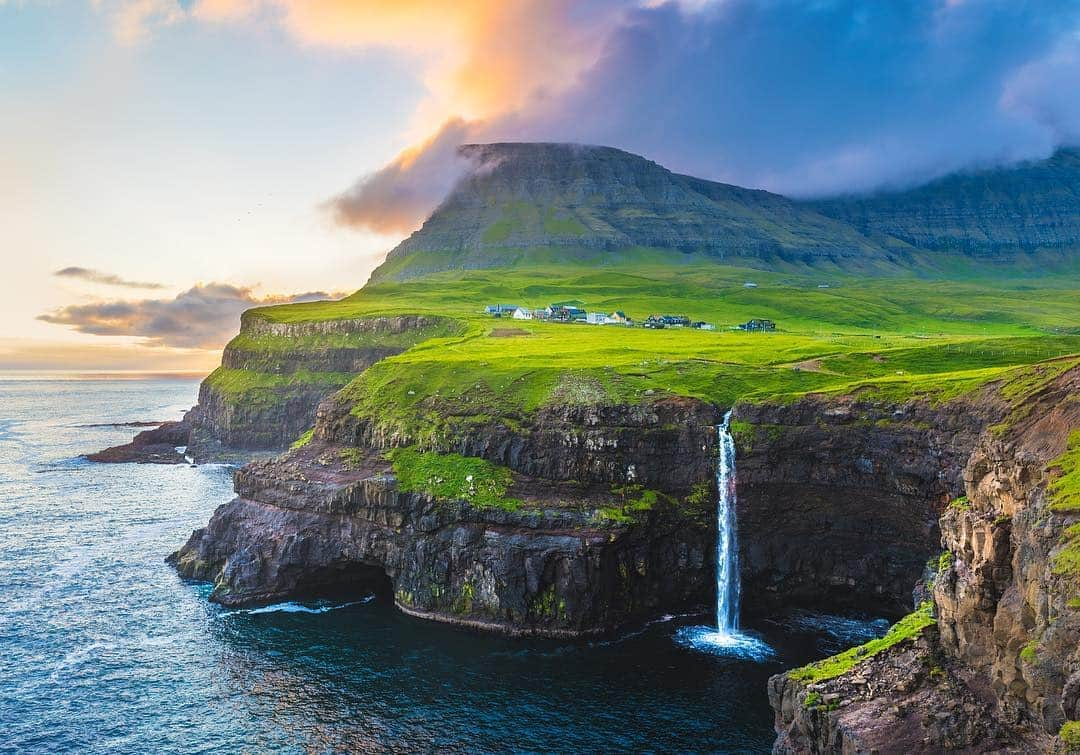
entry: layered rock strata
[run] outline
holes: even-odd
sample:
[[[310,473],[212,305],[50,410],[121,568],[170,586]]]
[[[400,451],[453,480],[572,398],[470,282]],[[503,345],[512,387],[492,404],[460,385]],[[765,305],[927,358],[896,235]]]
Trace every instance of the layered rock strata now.
[[[659,402],[648,407],[562,408],[543,415],[529,431],[494,432],[465,449],[513,469],[513,483],[507,495],[523,503],[514,510],[474,507],[462,501],[440,501],[427,494],[400,491],[381,450],[340,443],[364,434],[341,405],[328,400],[321,411],[313,442],[277,460],[251,463],[235,475],[236,499],[217,510],[206,529],[195,531],[188,543],[170,558],[184,576],[215,581],[212,599],[230,605],[346,590],[391,594],[400,610],[420,617],[514,634],[581,636],[601,633],[675,607],[703,604],[712,598],[715,530],[711,464],[699,461],[712,455],[715,409],[692,401]],[[665,493],[654,507],[622,517],[612,483],[630,483]]]
[[[802,604],[818,609],[872,611],[900,617],[910,609],[912,587],[923,571],[928,555],[938,550],[938,519],[946,503],[962,491],[964,465],[982,430],[1005,411],[1004,404],[989,395],[936,407],[923,400],[895,404],[852,397],[809,396],[789,404],[738,405],[735,426],[739,457],[738,482],[743,592],[749,602],[767,610]]]
[[[1029,396],[981,434],[962,468],[963,496],[951,502],[940,520],[942,553],[931,591],[937,623],[914,640],[891,648],[824,682],[805,684],[789,673],[770,679],[770,698],[776,713],[777,753],[884,752],[1066,752],[1070,746],[1056,736],[1066,723],[1080,719],[1080,614],[1076,576],[1055,568],[1056,556],[1069,545],[1063,533],[1080,519],[1080,513],[1055,510],[1047,490],[1055,471],[1052,462],[1065,452],[1070,436],[1080,427],[1080,369],[1071,368]]]

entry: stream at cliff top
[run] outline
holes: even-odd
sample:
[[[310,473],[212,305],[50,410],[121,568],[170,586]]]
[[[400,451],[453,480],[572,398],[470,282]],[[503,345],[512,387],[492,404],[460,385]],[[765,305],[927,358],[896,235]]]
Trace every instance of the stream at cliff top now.
[[[0,752],[152,752],[249,751],[332,752],[382,749],[476,751],[676,750],[768,753],[774,736],[765,687],[769,675],[883,633],[884,623],[803,613],[785,617],[743,617],[743,630],[766,641],[774,653],[759,663],[734,656],[708,655],[672,641],[680,631],[712,621],[712,616],[671,617],[605,642],[524,641],[481,635],[406,617],[378,600],[333,603],[287,603],[250,610],[226,609],[207,602],[208,586],[185,584],[162,560],[231,495],[231,469],[221,466],[95,465],[77,455],[131,439],[132,428],[84,425],[174,418],[195,401],[197,382],[177,380],[116,381],[0,380],[0,655]]]

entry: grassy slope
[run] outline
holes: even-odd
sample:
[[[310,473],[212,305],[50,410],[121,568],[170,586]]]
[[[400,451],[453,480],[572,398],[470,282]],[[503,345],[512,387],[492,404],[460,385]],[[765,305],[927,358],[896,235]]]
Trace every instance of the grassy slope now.
[[[374,366],[347,388],[359,413],[419,442],[432,439],[450,423],[499,417],[516,422],[546,403],[639,401],[664,392],[692,396],[720,404],[816,391],[846,391],[862,384],[888,398],[928,392],[946,398],[1001,376],[1008,369],[1059,356],[1080,353],[1080,282],[1070,277],[1012,283],[998,279],[955,281],[771,273],[697,263],[681,267],[577,268],[567,266],[443,273],[415,281],[375,284],[340,302],[289,305],[256,310],[255,316],[285,322],[409,313],[443,314],[465,322],[463,335],[432,339]],[[667,329],[660,331],[494,319],[481,314],[484,303],[513,303],[534,308],[569,298],[583,300],[590,311],[623,310],[639,320],[651,313],[678,313],[717,324],[717,332]],[[775,334],[746,334],[729,328],[754,316],[776,319],[781,331]],[[519,332],[511,337],[491,337],[494,328]],[[743,288],[746,280],[757,282],[759,288]]]
[[[929,602],[924,602],[917,610],[902,619],[892,626],[886,635],[840,653],[789,672],[791,678],[806,684],[819,683],[845,674],[857,665],[879,653],[901,643],[916,639],[928,627],[936,623],[931,611],[933,605]],[[805,704],[809,705],[813,702],[809,698]]]
[[[1050,496],[1052,511],[1071,517],[1080,514],[1080,429],[1075,429],[1069,436],[1067,448],[1064,454],[1050,464],[1052,480],[1048,489]],[[1080,523],[1073,520],[1072,524],[1066,528],[1062,536],[1062,547],[1053,558],[1053,569],[1055,573],[1066,578],[1071,588],[1069,607],[1080,608]]]
[[[622,309],[641,320],[651,312],[678,311],[697,319],[732,324],[757,316],[774,318],[789,332],[843,331],[857,333],[883,333],[977,335],[1009,335],[1042,334],[1054,328],[1080,332],[1080,278],[1073,276],[1013,283],[999,278],[971,282],[890,277],[862,279],[827,270],[817,274],[779,273],[697,263],[683,266],[651,265],[647,261],[635,266],[575,267],[564,265],[508,270],[482,270],[434,274],[421,280],[373,284],[340,302],[321,302],[257,309],[255,314],[275,321],[292,322],[401,313],[433,313],[472,318],[485,303],[508,302],[534,307],[565,299],[583,299],[590,310]],[[747,280],[760,284],[755,290],[742,288]],[[829,283],[833,288],[817,289],[818,283]]]
[[[337,349],[360,349],[403,350],[432,337],[443,337],[461,333],[465,327],[459,320],[443,318],[425,328],[397,333],[373,332],[357,332],[345,334],[310,334],[301,336],[257,335],[242,332],[233,338],[226,348],[243,355],[243,368],[218,367],[205,381],[224,399],[231,403],[267,404],[276,402],[288,391],[303,387],[325,390],[335,390],[346,385],[356,373],[329,371],[320,356]],[[303,369],[299,357],[307,358],[310,369]]]

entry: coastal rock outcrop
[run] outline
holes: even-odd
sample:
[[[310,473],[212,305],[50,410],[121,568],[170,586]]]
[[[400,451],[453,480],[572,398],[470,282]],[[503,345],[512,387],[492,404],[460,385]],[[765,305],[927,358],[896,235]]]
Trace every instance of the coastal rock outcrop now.
[[[1003,417],[980,433],[962,468],[962,495],[950,502],[940,519],[941,542],[946,550],[934,563],[923,609],[937,618],[924,629],[885,648],[870,643],[849,655],[771,678],[769,690],[776,717],[776,753],[887,752],[1067,752],[1077,745],[1057,735],[1080,719],[1080,581],[1062,554],[1070,549],[1080,511],[1055,505],[1051,488],[1061,472],[1056,460],[1076,445],[1080,423],[1080,368],[1062,369],[1049,362],[1036,369],[1049,378],[1009,405]]]
[[[88,460],[100,463],[133,463],[176,464],[188,463],[185,454],[191,431],[190,411],[181,420],[165,422],[156,427],[139,432],[129,443],[108,448],[85,456]]]
[[[250,456],[250,452],[282,451],[313,425],[318,404],[373,364],[429,338],[454,332],[461,326],[441,317],[408,315],[292,322],[270,321],[254,309],[243,314],[240,334],[224,348],[222,366],[201,383],[197,407],[192,410],[189,452],[198,461],[222,458]]]
[[[707,461],[683,463],[681,456],[708,459],[714,442],[715,409],[699,402],[682,400],[643,407],[563,407],[541,417],[530,432],[479,434],[462,450],[508,466],[514,476],[508,495],[518,504],[511,508],[481,507],[400,489],[381,447],[356,445],[370,439],[339,402],[324,402],[312,442],[278,459],[251,463],[235,474],[236,499],[224,506],[171,559],[183,576],[214,581],[212,599],[232,605],[343,590],[391,594],[399,609],[421,617],[515,634],[582,636],[601,633],[670,609],[705,604],[712,596],[715,540],[713,468]],[[626,504],[626,489],[614,484],[657,491],[644,506]]]
[[[979,697],[957,677],[959,664],[950,663],[939,647],[936,628],[930,627],[915,639],[874,655],[858,665],[857,670],[819,683],[804,684],[786,675],[771,676],[768,686],[770,703],[776,712],[778,737],[772,751],[777,755],[800,755],[807,753],[937,753],[949,751],[976,753],[1031,753],[1022,740],[1002,725]]]
[[[222,365],[200,384],[197,404],[179,422],[166,422],[156,429],[140,433],[130,443],[86,455],[89,460],[100,462],[186,463],[188,456],[196,461],[240,461],[284,450],[314,424],[318,404],[376,362],[399,353],[424,340],[460,332],[464,325],[452,319],[428,315],[379,316],[291,322],[270,320],[259,310],[251,310],[243,314],[240,334],[223,349]],[[182,454],[174,447],[186,447]]]

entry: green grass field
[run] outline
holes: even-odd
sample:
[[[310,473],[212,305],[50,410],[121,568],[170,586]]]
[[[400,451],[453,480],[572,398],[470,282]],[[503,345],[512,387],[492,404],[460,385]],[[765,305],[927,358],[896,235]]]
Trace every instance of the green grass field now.
[[[374,284],[343,300],[257,309],[250,315],[283,323],[402,314],[435,314],[457,321],[459,325],[375,365],[345,387],[357,414],[377,422],[385,431],[423,444],[452,425],[498,418],[510,423],[523,421],[546,404],[639,402],[667,394],[691,396],[726,406],[740,400],[784,399],[813,391],[863,391],[894,399],[923,395],[935,400],[953,397],[1034,363],[1080,353],[1080,281],[1069,276],[1008,282],[997,278],[956,281],[894,277],[865,279],[840,273],[790,274],[697,264],[681,266],[590,268],[562,266],[441,273],[410,282]],[[682,314],[716,324],[716,331],[681,329],[652,330],[492,318],[482,312],[485,304],[508,303],[534,308],[571,299],[582,301],[588,311],[623,310],[640,322],[649,314]],[[732,327],[757,316],[776,320],[777,333],[745,333]]]

